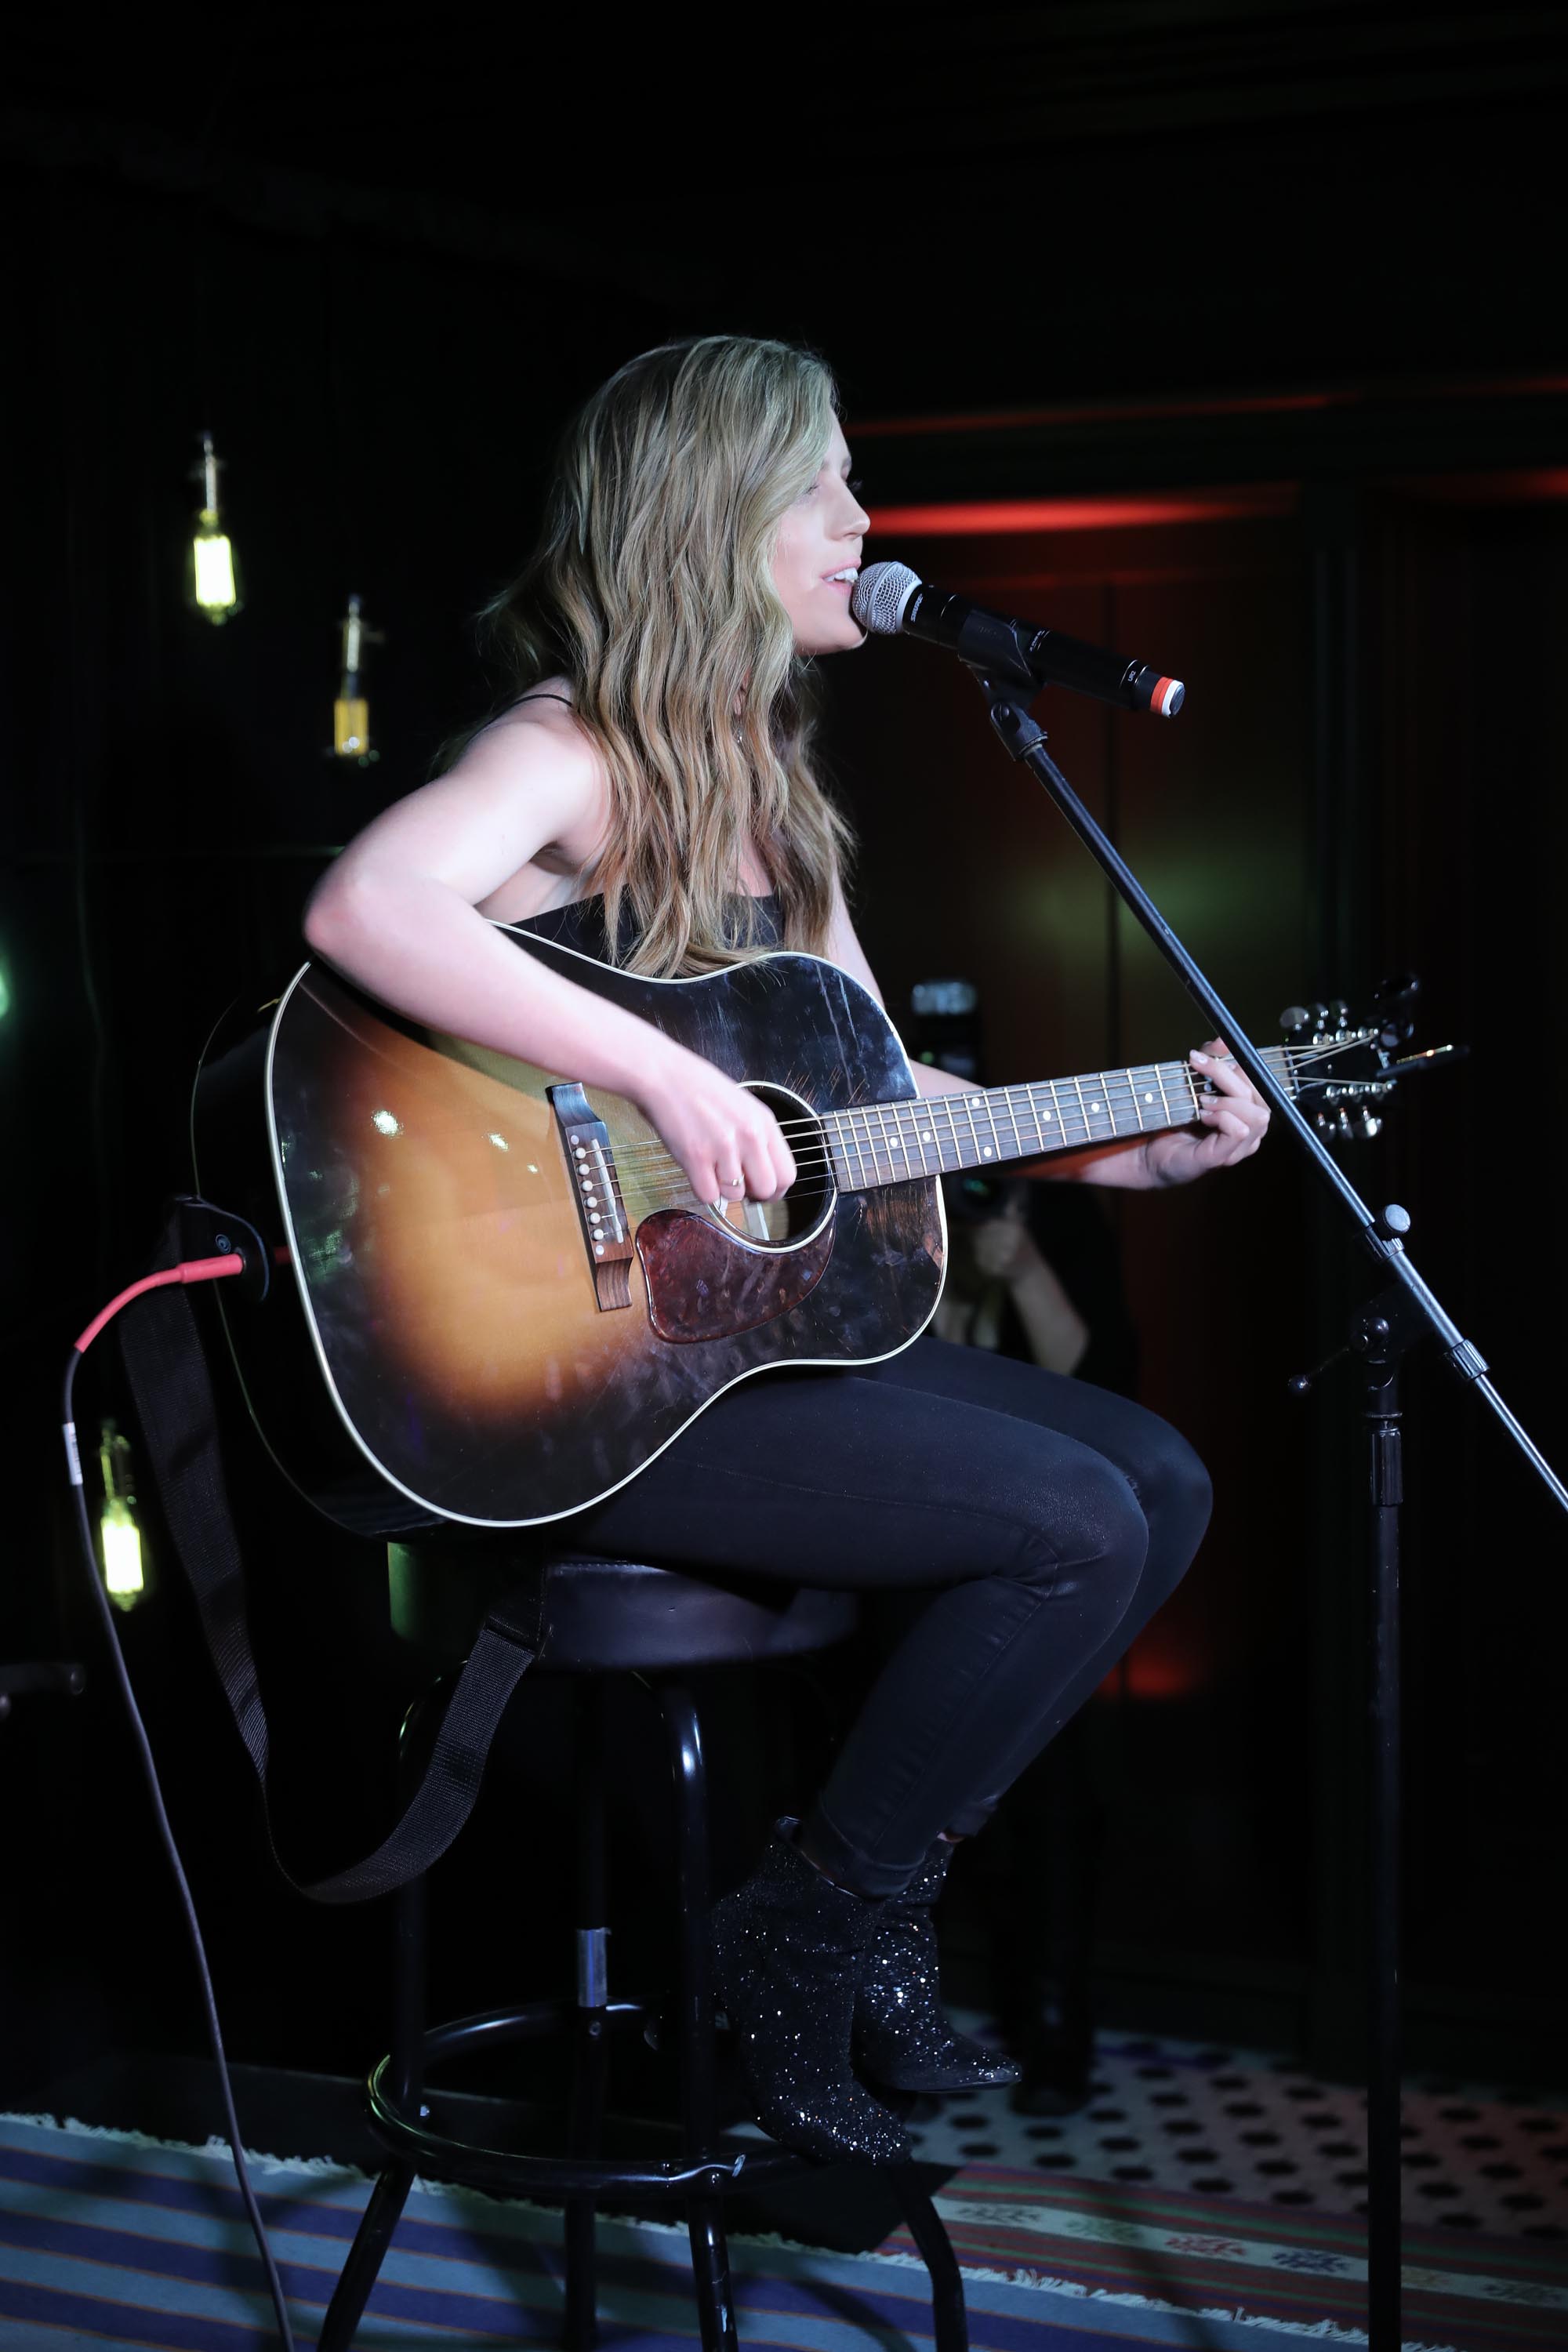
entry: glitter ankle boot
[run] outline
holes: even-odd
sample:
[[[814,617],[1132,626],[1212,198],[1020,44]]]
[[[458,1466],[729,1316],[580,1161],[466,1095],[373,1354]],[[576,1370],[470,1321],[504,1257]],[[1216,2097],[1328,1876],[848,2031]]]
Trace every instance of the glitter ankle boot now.
[[[853,2079],[849,2057],[858,1980],[884,1906],[834,1884],[805,1860],[793,1842],[797,1823],[783,1820],[757,1871],[713,1908],[714,1988],[731,2023],[760,2124],[781,2144],[822,2162],[853,2159],[891,2166],[910,2159],[910,2145],[896,2119]]]
[[[1019,2068],[978,2042],[953,2031],[940,2000],[937,1943],[931,1910],[941,1893],[953,1846],[939,1839],[910,1886],[881,1906],[881,1917],[861,1963],[855,2006],[853,2053],[858,2073],[887,2088],[906,2091],[960,2091],[1011,2084],[1018,2081]]]

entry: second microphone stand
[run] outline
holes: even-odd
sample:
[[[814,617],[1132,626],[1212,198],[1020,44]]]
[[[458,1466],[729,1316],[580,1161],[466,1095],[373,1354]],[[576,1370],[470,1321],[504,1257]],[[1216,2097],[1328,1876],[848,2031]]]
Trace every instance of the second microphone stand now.
[[[1403,1243],[1411,1220],[1397,1205],[1373,1213],[1048,754],[1046,734],[1030,711],[1040,690],[1037,681],[971,665],[1005,748],[1036,776],[1259,1093],[1333,1195],[1384,1276],[1384,1288],[1353,1316],[1344,1346],[1363,1366],[1362,1411],[1367,1433],[1370,1538],[1368,1756],[1371,1893],[1368,1968],[1368,2352],[1400,2352],[1401,2221],[1399,1936],[1400,1799],[1400,1507],[1403,1496],[1401,1363],[1415,1340],[1433,1337],[1448,1365],[1487,1404],[1563,1509],[1568,1513],[1566,1488],[1498,1394],[1479,1352],[1460,1333],[1412,1263]],[[1291,1383],[1303,1390],[1316,1374]]]

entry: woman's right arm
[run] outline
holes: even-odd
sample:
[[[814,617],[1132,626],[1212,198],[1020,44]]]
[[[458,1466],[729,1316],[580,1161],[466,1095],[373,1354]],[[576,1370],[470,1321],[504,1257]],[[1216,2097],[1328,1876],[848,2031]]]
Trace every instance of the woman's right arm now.
[[[651,1120],[703,1202],[718,1198],[727,1176],[739,1171],[752,1198],[774,1199],[794,1181],[794,1162],[772,1113],[719,1070],[643,1020],[568,981],[503,937],[478,911],[478,905],[552,841],[580,837],[605,800],[597,759],[578,731],[519,716],[479,737],[450,773],[392,805],[360,834],[321,877],[307,907],[303,930],[311,949],[386,1004],[424,1024],[626,1097]]]

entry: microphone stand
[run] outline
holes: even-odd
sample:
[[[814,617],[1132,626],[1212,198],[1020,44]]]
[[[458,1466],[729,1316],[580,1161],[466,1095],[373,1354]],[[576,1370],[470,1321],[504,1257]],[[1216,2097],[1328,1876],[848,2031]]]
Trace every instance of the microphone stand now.
[[[1314,1371],[1289,1382],[1297,1394],[1347,1352],[1361,1358],[1369,1472],[1370,1541],[1368,1754],[1371,1886],[1368,1994],[1368,2329],[1370,2352],[1401,2352],[1401,2218],[1399,1939],[1400,1795],[1400,1508],[1402,1498],[1401,1361],[1414,1341],[1432,1336],[1451,1369],[1489,1405],[1515,1446],[1566,1513],[1568,1491],[1499,1395],[1479,1351],[1461,1334],[1412,1263],[1403,1243],[1412,1221],[1397,1203],[1372,1213],[1049,756],[1045,731],[1029,712],[1040,684],[990,663],[968,665],[987,700],[993,725],[1005,748],[1042,785],[1248,1077],[1337,1200],[1383,1276],[1383,1286],[1352,1318],[1344,1346]]]

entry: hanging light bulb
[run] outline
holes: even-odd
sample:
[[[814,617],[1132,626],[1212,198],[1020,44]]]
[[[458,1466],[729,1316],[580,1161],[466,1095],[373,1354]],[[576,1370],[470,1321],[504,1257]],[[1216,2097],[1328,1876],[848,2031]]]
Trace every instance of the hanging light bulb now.
[[[243,609],[237,561],[230,539],[222,528],[218,498],[218,474],[223,462],[216,455],[211,433],[202,434],[203,453],[190,478],[201,483],[203,502],[195,520],[187,571],[187,604],[209,621],[219,625]]]
[[[371,746],[368,702],[363,692],[363,651],[366,645],[384,643],[384,633],[370,629],[363,618],[360,596],[351,593],[342,628],[341,688],[334,703],[333,753],[339,758],[356,761],[363,765],[375,761],[380,754]]]
[[[148,1588],[132,1487],[133,1476],[130,1444],[111,1419],[100,1423],[100,1463],[103,1497],[100,1517],[100,1538],[105,1589],[114,1605],[125,1611],[144,1599]]]

